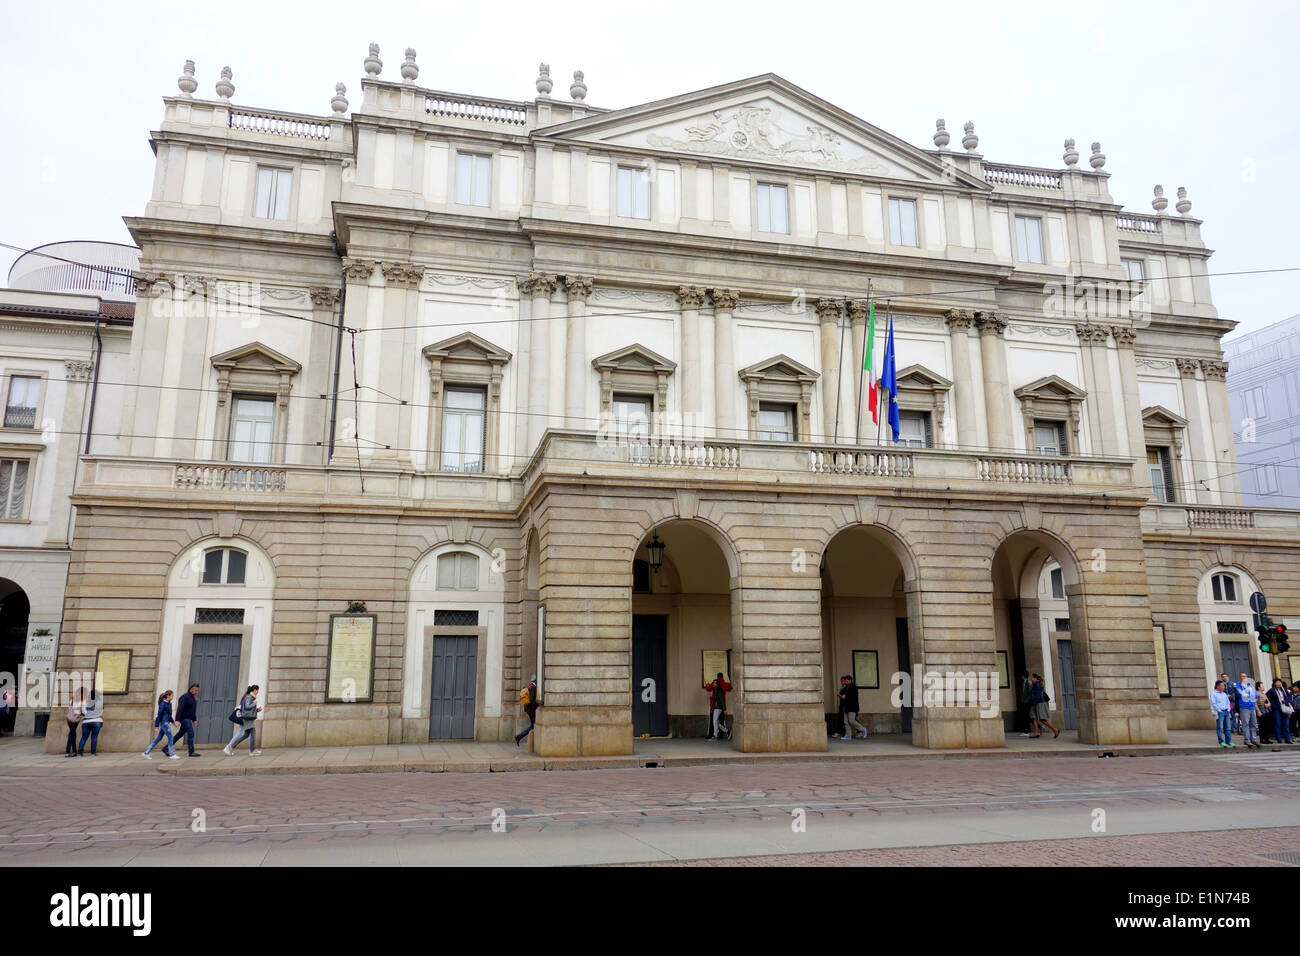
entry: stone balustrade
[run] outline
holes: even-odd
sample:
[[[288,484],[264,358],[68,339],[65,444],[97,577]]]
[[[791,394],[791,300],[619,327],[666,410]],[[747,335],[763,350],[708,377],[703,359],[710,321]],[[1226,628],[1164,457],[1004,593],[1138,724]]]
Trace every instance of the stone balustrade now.
[[[331,127],[329,122],[314,118],[292,114],[263,111],[247,111],[232,108],[229,112],[229,129],[294,138],[322,141],[329,141],[331,134]]]
[[[1122,231],[1137,232],[1152,235],[1160,235],[1160,217],[1137,214],[1116,215],[1116,228]]]
[[[253,493],[282,492],[286,490],[286,471],[282,468],[259,467],[254,465],[176,465],[172,487],[190,489],[203,489],[225,491],[245,491]]]
[[[1066,485],[1073,483],[1072,463],[1067,459],[1048,456],[1040,457],[982,456],[975,459],[979,480],[1023,484]]]
[[[425,113],[431,116],[456,118],[518,126],[527,126],[527,109],[520,105],[506,101],[499,101],[444,94],[427,94],[425,98]]]
[[[1236,508],[1208,508],[1188,507],[1186,511],[1187,528],[1192,529],[1214,529],[1247,530],[1255,528],[1255,513],[1251,510]]]
[[[841,474],[907,478],[913,475],[913,457],[910,453],[888,452],[854,449],[848,450],[829,448],[812,448],[808,452],[809,470],[810,474]]]
[[[628,463],[647,466],[679,467],[709,469],[738,469],[740,465],[740,450],[737,445],[729,443],[658,442],[651,440],[631,440],[625,445]]]
[[[1056,190],[1063,189],[1062,178],[1059,172],[1047,169],[1001,165],[992,165],[985,163],[982,167],[983,178],[991,184],[1029,188]]]

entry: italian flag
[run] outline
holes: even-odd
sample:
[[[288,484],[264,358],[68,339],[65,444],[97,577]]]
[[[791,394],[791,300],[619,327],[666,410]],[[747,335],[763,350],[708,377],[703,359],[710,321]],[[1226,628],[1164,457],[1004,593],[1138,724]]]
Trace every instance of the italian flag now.
[[[871,412],[873,424],[879,424],[877,395],[878,391],[878,380],[874,370],[873,356],[874,350],[874,300],[869,300],[867,337],[863,371],[867,377],[869,390],[868,401],[868,406]]]

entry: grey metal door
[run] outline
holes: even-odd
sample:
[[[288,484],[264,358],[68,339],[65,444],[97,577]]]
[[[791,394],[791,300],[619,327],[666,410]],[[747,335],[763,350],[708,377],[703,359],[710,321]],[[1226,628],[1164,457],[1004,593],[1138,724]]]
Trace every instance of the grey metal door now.
[[[238,635],[223,634],[217,635],[196,634],[193,638],[189,684],[200,683],[197,712],[196,743],[226,743],[235,728],[228,719],[244,689],[238,685],[240,657],[242,638]],[[189,689],[177,688],[177,697]]]
[[[1226,641],[1221,643],[1222,668],[1221,673],[1228,673],[1230,681],[1237,682],[1240,674],[1244,672],[1249,675],[1253,673],[1250,658],[1250,645],[1246,642]]]
[[[477,669],[477,637],[471,636],[434,637],[431,683],[430,723],[429,739],[473,739],[474,727]]]
[[[1073,667],[1072,642],[1068,640],[1057,641],[1059,670],[1058,692],[1060,697],[1059,706],[1062,716],[1064,730],[1077,730],[1077,699]]]
[[[667,617],[662,615],[634,615],[632,633],[633,692],[632,703],[633,732],[636,737],[646,733],[652,736],[664,736],[668,734],[666,643],[667,639]]]

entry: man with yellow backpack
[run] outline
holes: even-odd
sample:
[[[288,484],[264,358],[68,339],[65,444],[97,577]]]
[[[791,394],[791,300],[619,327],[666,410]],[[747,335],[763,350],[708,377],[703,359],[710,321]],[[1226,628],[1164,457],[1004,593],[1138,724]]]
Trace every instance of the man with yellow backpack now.
[[[528,686],[521,690],[519,695],[521,704],[530,721],[528,728],[515,736],[515,742],[517,746],[534,729],[536,712],[541,703],[538,695],[537,680],[536,675],[533,675]]]

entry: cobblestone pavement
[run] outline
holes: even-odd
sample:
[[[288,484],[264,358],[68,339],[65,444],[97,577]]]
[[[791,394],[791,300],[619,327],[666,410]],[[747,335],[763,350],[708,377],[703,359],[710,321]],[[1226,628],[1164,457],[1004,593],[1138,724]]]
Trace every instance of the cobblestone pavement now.
[[[1062,820],[1060,836],[1089,836],[1090,813],[1096,808],[1174,812],[1199,807],[1206,822],[1200,829],[1231,827],[1235,808],[1258,811],[1283,800],[1294,809],[1300,787],[1300,754],[1285,752],[1254,755],[1133,757],[1106,759],[1047,757],[1031,761],[962,759],[886,764],[771,764],[531,773],[386,773],[301,776],[200,777],[126,776],[0,777],[0,865],[99,859],[90,850],[136,851],[172,845],[196,856],[232,848],[337,842],[343,860],[371,841],[417,838],[439,842],[458,834],[488,833],[499,808],[510,832],[548,834],[571,832],[594,836],[603,831],[718,833],[760,823],[789,834],[792,811],[800,808],[823,829],[869,820],[940,826],[958,815],[996,815],[1004,828],[1010,812]]]
[[[825,867],[960,866],[1122,866],[1223,867],[1300,865],[1300,827],[1182,833],[1168,833],[984,844],[918,847],[803,854],[775,854],[763,856],[623,864],[629,866],[802,866]],[[1293,854],[1292,860],[1279,860],[1270,858],[1269,854]]]

